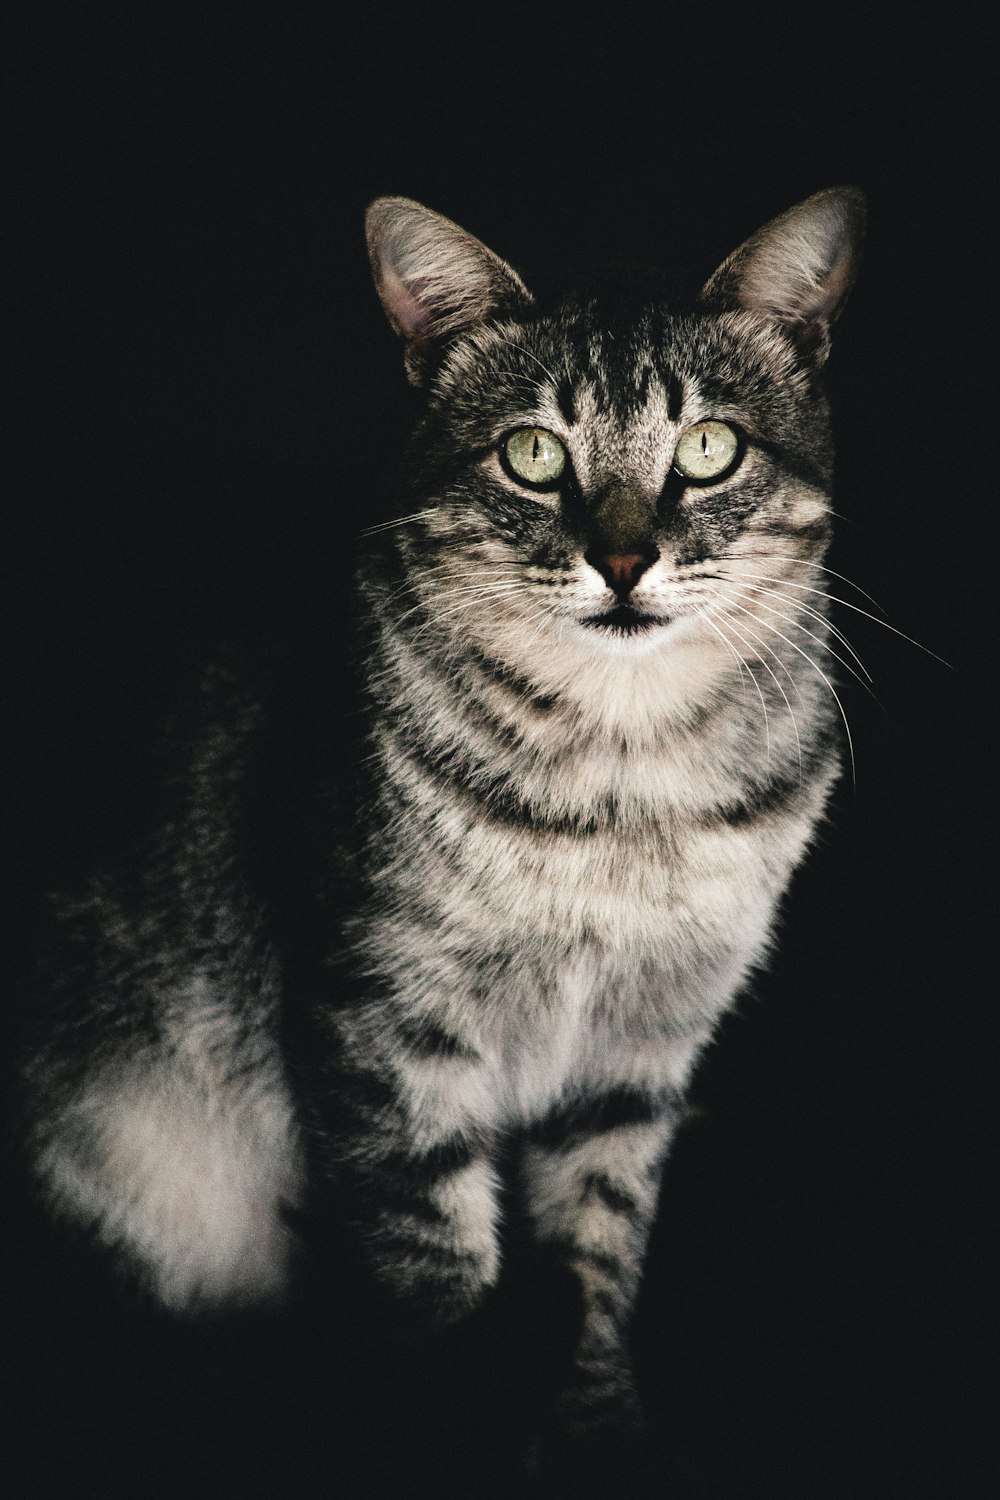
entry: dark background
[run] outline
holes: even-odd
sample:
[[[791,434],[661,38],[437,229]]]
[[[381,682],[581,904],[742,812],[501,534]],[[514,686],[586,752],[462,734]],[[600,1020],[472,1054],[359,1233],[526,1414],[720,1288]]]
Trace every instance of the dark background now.
[[[849,30],[822,11],[728,22],[621,9],[599,21],[510,10],[455,23],[306,11],[267,20],[173,9],[158,22],[106,5],[26,27],[12,51],[15,359],[3,594],[8,613],[8,933],[16,949],[34,893],[75,862],[125,789],[178,677],[218,630],[340,597],[354,528],[379,518],[406,407],[401,361],[370,286],[360,227],[365,203],[382,192],[412,195],[460,222],[520,267],[612,258],[688,266],[696,285],[759,224],[820,188],[849,180],[868,190],[871,220],[865,268],[836,336],[829,380],[837,427],[839,532],[830,565],[879,600],[885,620],[933,654],[843,606],[836,617],[873,675],[876,700],[845,680],[858,775],[840,786],[823,839],[793,886],[777,961],[726,1024],[694,1087],[698,1111],[670,1161],[635,1334],[663,1493],[709,1497],[985,1494],[986,1388],[978,1368],[994,1337],[987,1297],[986,1081],[996,1070],[985,1021],[995,1002],[985,965],[993,908],[986,905],[994,708],[987,656],[991,412],[976,374],[985,361],[987,253],[975,80],[965,71],[983,39],[876,22]],[[328,1376],[310,1330],[182,1332],[140,1320],[30,1236],[30,1213],[17,1207],[11,1423],[36,1461],[81,1478],[102,1463],[121,1464],[119,1493],[150,1492],[172,1463],[181,1465],[172,1493],[387,1492],[420,1488],[452,1462],[378,1373]],[[480,1451],[500,1493],[506,1455],[462,1379],[450,1388],[454,1450]],[[510,1350],[492,1368],[494,1404],[520,1387],[520,1367]],[[138,1416],[148,1385],[172,1438]],[[880,614],[847,585],[834,592]]]

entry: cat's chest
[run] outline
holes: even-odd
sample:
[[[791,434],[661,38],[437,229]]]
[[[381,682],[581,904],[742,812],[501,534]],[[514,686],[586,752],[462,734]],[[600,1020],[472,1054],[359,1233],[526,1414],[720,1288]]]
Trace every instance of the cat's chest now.
[[[711,778],[703,763],[700,775],[693,756],[673,755],[663,748],[616,756],[609,748],[589,748],[529,764],[517,782],[517,801],[476,798],[438,783],[410,804],[397,833],[397,869],[407,884],[434,893],[444,925],[496,942],[539,941],[572,934],[595,939],[603,949],[650,952],[716,942],[727,929],[742,929],[751,913],[768,909],[806,835],[800,819],[776,816],[736,828],[712,811]]]
[[[647,822],[614,822],[583,832],[525,832],[484,822],[468,834],[463,851],[461,887],[498,928],[540,938],[552,933],[592,934],[605,948],[646,951],[682,946],[698,937],[711,942],[781,883],[776,869],[783,840],[762,833],[736,833],[729,828],[701,827],[686,819],[658,817]]]

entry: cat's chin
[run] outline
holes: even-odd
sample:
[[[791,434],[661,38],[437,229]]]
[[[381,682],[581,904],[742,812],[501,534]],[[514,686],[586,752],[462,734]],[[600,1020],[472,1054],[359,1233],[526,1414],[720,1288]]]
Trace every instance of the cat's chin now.
[[[628,604],[619,604],[613,608],[583,618],[580,623],[589,630],[621,639],[640,637],[670,624],[672,619],[668,616],[641,613]]]

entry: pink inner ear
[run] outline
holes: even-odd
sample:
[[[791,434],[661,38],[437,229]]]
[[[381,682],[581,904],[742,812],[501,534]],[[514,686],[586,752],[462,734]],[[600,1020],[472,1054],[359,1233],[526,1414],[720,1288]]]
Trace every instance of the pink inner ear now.
[[[828,318],[835,313],[849,288],[850,282],[850,266],[846,257],[841,257],[823,279],[812,298],[805,299],[799,315],[807,320],[819,318]]]
[[[429,304],[420,300],[391,269],[385,269],[380,289],[385,307],[395,328],[407,339],[421,339],[426,335],[433,320],[433,309]]]

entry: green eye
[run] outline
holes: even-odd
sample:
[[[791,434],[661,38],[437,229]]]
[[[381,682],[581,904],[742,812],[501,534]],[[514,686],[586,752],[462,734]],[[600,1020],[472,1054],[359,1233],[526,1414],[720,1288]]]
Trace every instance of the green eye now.
[[[500,452],[511,475],[520,482],[533,487],[548,489],[556,485],[566,469],[567,455],[564,446],[554,434],[542,428],[524,428],[511,433],[502,443]]]
[[[737,432],[726,423],[710,420],[694,424],[679,439],[674,456],[674,467],[684,476],[696,481],[706,481],[720,477],[734,465],[739,453],[740,444]]]

